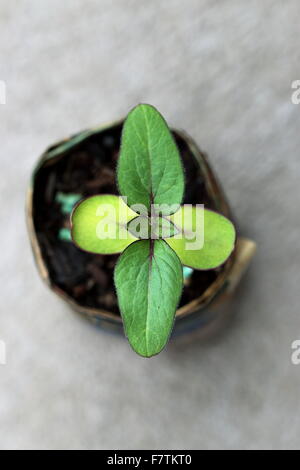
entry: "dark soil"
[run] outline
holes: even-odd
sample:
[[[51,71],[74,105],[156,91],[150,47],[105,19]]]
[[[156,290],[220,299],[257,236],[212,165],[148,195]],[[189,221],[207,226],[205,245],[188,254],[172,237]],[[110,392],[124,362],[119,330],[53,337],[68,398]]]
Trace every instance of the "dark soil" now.
[[[120,142],[121,124],[90,137],[62,156],[53,158],[44,164],[37,172],[35,176],[33,208],[34,223],[43,257],[46,262],[52,282],[72,297],[82,306],[104,309],[119,314],[113,282],[113,270],[119,255],[102,256],[86,253],[75,247],[71,241],[62,240],[59,234],[62,228],[70,229],[70,214],[63,213],[61,203],[56,201],[57,193],[71,193],[80,194],[81,198],[102,193],[118,194],[115,178],[115,170],[118,157]],[[206,191],[204,180],[197,163],[184,140],[178,135],[174,134],[182,159],[185,171],[186,189],[184,203],[204,203],[207,208],[215,209],[215,205]],[[209,271],[194,271],[192,275],[184,289],[180,304],[183,305],[200,296],[216,278],[220,269]]]

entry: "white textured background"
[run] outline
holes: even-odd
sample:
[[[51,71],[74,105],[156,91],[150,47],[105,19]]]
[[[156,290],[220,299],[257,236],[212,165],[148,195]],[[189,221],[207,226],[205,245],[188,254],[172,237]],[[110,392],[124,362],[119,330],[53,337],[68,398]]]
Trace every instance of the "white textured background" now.
[[[300,192],[299,178],[300,107],[291,103],[291,81],[300,79],[299,44],[300,10],[298,0],[273,1],[135,0],[0,0],[0,79],[7,83],[7,105],[0,105],[0,188],[1,192],[0,337],[7,345],[7,366],[0,366],[0,448],[89,449],[125,448],[299,448],[300,432],[299,407],[300,368],[291,364],[291,341],[300,338],[299,214]],[[206,344],[194,343],[185,347],[172,345],[162,354],[150,360],[137,357],[123,339],[103,333],[75,315],[41,283],[33,263],[24,224],[24,194],[31,170],[41,152],[51,143],[75,131],[120,117],[139,101],[150,102],[159,108],[170,124],[186,129],[207,152],[224,185],[243,232],[258,241],[259,251],[241,285],[233,307],[237,312],[236,319],[223,335]]]

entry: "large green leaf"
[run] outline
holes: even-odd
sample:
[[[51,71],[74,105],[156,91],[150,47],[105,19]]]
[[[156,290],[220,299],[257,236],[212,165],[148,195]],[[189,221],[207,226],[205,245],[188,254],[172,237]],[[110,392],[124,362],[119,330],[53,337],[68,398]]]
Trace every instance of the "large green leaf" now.
[[[128,115],[123,128],[120,154],[117,172],[118,182],[121,195],[126,197],[129,207],[141,203],[150,212],[151,204],[167,205],[159,212],[163,215],[170,214],[176,211],[182,200],[184,189],[184,176],[180,156],[174,139],[165,121],[159,112],[152,106],[142,103],[132,110]],[[134,208],[138,213],[142,212]]]
[[[188,206],[182,206],[178,212],[169,217],[177,228],[181,229],[181,233],[172,238],[165,239],[169,245],[177,254],[184,265],[201,270],[213,269],[221,265],[228,259],[234,248],[236,233],[232,222],[225,217],[215,212],[198,207]]]
[[[121,255],[115,269],[115,281],[120,309],[124,323],[125,333],[132,347],[138,354],[147,357],[157,354],[163,349],[169,337],[173,324],[176,308],[181,294],[183,282],[182,275],[182,266],[179,259],[175,253],[164,240],[140,240],[129,246]]]
[[[179,231],[171,221],[164,217],[158,217],[138,216],[130,221],[126,229],[136,237],[142,239],[161,239],[171,237],[178,233]]]
[[[72,216],[72,236],[73,240],[78,247],[86,251],[94,253],[109,254],[120,253],[129,245],[138,239],[127,231],[127,223],[138,215],[128,207],[124,202],[121,197],[113,195],[97,195],[84,200],[75,207]]]

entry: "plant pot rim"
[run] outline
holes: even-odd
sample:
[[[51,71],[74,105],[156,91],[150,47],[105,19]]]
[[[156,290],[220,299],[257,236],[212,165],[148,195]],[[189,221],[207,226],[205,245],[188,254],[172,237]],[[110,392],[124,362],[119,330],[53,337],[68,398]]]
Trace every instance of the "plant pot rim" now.
[[[34,225],[33,208],[33,190],[36,172],[49,160],[63,158],[67,151],[94,134],[99,133],[113,126],[121,125],[124,120],[121,119],[100,127],[78,133],[49,147],[41,156],[33,172],[30,184],[27,190],[26,201],[26,217],[28,230],[32,249],[39,274],[43,280],[55,293],[69,304],[75,310],[86,315],[91,319],[99,317],[110,322],[122,324],[122,319],[120,315],[114,313],[101,308],[95,308],[83,306],[76,301],[67,293],[56,285],[51,278],[41,251]],[[237,277],[241,275],[243,270],[253,256],[255,249],[255,243],[237,236],[235,248],[229,258],[222,267],[222,270],[217,277],[203,293],[202,295],[179,308],[176,312],[175,319],[180,319],[188,316],[204,308],[221,292],[228,288],[231,282],[236,282]],[[201,151],[191,137],[185,132],[181,130],[173,129],[171,130],[184,140],[197,161],[200,167],[205,179],[206,188],[209,195],[213,197],[213,194],[218,193],[220,197],[218,199],[219,206],[216,210],[230,219],[231,212],[223,191],[221,186],[210,166],[208,162],[206,154]],[[245,248],[247,252],[246,259],[241,263],[240,255],[242,250],[245,256]]]

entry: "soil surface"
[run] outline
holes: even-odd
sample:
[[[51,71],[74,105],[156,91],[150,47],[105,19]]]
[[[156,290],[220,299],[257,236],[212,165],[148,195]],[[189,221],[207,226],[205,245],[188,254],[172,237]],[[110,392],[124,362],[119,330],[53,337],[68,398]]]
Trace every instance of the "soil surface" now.
[[[116,126],[90,137],[61,156],[53,158],[44,164],[36,173],[34,186],[33,213],[34,223],[43,256],[46,262],[52,282],[72,297],[82,306],[104,309],[119,314],[116,296],[113,281],[113,270],[119,255],[95,255],[84,252],[79,249],[68,239],[70,226],[70,211],[75,199],[81,199],[92,195],[104,193],[109,194],[118,194],[115,177],[115,171],[120,147],[121,125]],[[208,194],[206,189],[204,180],[197,163],[186,143],[180,136],[174,133],[184,166],[186,186],[184,203],[204,203],[206,208],[215,209],[215,204]],[[216,278],[221,268],[217,270],[205,271],[194,271],[184,288],[180,306],[185,304],[200,296]]]

